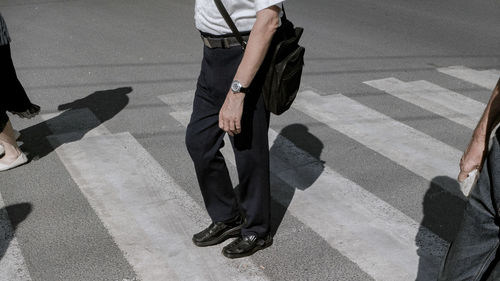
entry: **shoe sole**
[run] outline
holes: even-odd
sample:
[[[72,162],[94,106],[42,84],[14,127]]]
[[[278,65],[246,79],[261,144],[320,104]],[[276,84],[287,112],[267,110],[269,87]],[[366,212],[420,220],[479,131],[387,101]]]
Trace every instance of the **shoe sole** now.
[[[224,250],[222,250],[222,254],[226,257],[232,259],[247,257],[252,255],[256,252],[264,249],[271,246],[273,243],[273,239],[269,240],[271,241],[266,241],[263,246],[258,246],[254,248],[250,251],[245,253],[237,254],[232,254],[224,252]]]
[[[208,241],[201,242],[197,242],[193,241],[194,244],[199,247],[203,247],[215,245],[219,244],[230,238],[234,238],[239,236],[242,225],[235,227],[226,231],[216,238]]]

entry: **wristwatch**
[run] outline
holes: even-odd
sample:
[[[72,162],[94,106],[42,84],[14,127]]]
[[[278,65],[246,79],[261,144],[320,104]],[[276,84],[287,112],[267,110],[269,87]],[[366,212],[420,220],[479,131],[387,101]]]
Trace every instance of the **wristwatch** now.
[[[233,92],[234,93],[247,93],[249,92],[249,88],[247,87],[243,87],[242,85],[238,80],[234,80],[231,85],[231,89]]]

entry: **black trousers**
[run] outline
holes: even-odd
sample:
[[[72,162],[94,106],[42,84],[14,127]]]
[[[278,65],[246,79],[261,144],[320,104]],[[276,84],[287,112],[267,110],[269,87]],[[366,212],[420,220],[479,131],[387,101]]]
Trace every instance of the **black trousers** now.
[[[242,230],[242,235],[253,234],[264,237],[270,230],[270,190],[268,133],[270,114],[265,108],[260,93],[261,83],[258,77],[252,83],[250,93],[246,94],[242,122],[242,133],[230,138],[234,151],[239,180],[238,197],[233,188],[225,160],[219,149],[225,145],[223,139],[225,132],[218,127],[219,113],[243,55],[242,47],[235,47],[227,49],[216,48],[212,49],[205,47],[201,70],[193,103],[193,110],[186,134],[186,145],[194,164],[199,184],[206,208],[212,221],[226,221],[236,216],[241,209],[246,217],[246,223]]]
[[[468,199],[462,220],[460,228],[454,240],[451,244],[446,257],[443,262],[438,281],[491,281],[500,280],[500,175],[500,131],[497,131],[495,137],[491,139],[491,148],[486,158],[483,163],[483,167],[476,185],[472,190]]]
[[[6,125],[9,120],[9,119],[6,113],[6,110],[2,108],[0,108],[0,132],[4,132],[3,131]]]
[[[0,46],[0,97],[0,131],[3,131],[4,128],[9,119],[6,113],[7,110],[21,112],[26,110],[32,105],[22,85],[17,77],[11,55],[10,44],[7,44]]]

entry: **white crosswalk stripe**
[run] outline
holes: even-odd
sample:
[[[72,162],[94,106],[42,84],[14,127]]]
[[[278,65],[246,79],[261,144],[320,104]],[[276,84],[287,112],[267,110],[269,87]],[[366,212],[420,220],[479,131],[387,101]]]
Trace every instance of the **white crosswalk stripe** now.
[[[462,95],[426,81],[404,82],[392,77],[384,79],[368,81],[364,83],[413,104],[471,129],[474,129],[485,107],[484,104]]]
[[[435,280],[439,262],[444,253],[447,243],[399,211],[348,179],[325,166],[270,128],[270,144],[277,153],[271,155],[271,176],[291,186],[298,186],[310,173],[320,175],[306,191],[297,191],[288,209],[290,213],[321,236],[332,246],[354,262],[376,280],[415,280],[417,276],[417,267],[420,262],[419,280]],[[311,91],[306,91],[299,94],[294,107],[336,130],[430,181],[445,175],[453,179],[458,171],[457,162],[462,152],[450,146],[342,95],[321,96]],[[464,126],[473,129],[484,108],[484,104],[426,81],[404,82],[394,78],[366,81],[367,84]],[[193,91],[160,96],[161,100],[171,107],[171,115],[186,127],[189,120]],[[438,69],[442,72],[484,87],[491,87],[498,77],[497,71],[470,71],[462,67],[453,67],[448,69]],[[463,196],[459,190],[442,185],[445,190],[459,197]],[[418,241],[421,248],[417,251],[415,241],[419,230],[425,241]],[[225,154],[234,167],[233,156],[226,145]],[[322,213],[321,220],[316,214]],[[372,233],[368,238],[366,233]]]
[[[67,118],[55,118],[56,113],[42,116],[53,133],[49,138],[57,154],[141,280],[268,280],[267,276],[251,259],[229,260],[220,255],[221,245],[200,250],[190,242],[191,235],[207,224],[205,212],[129,132],[113,134],[86,108],[64,113]],[[339,173],[270,128],[269,143],[273,150],[271,157],[271,169],[272,183],[292,188],[303,186],[306,179],[312,182],[306,190],[296,189],[291,203],[279,197],[273,198],[287,207],[288,213],[323,238],[330,246],[355,263],[375,280],[432,280],[436,278],[439,263],[445,252],[447,242],[399,210]],[[319,121],[324,126],[339,132],[428,181],[434,181],[440,176],[455,177],[458,171],[458,161],[462,152],[413,128],[340,94],[322,96],[312,91],[302,91],[293,105],[295,109]],[[484,104],[426,81],[406,82],[390,77],[364,83],[452,121],[473,129],[484,108]],[[474,70],[459,65],[437,70],[481,87],[492,88],[496,82],[500,72],[493,70]],[[158,96],[170,109],[170,115],[185,127],[189,122],[194,90]],[[19,274],[9,280],[31,280],[14,237],[0,265],[0,276],[8,276],[18,270]],[[225,145],[223,152],[233,170],[235,165],[231,145]],[[442,188],[461,198],[460,191],[443,184]],[[0,217],[0,228],[9,228],[5,218]]]
[[[342,95],[321,96],[311,91],[303,91],[297,97],[294,107],[332,128],[390,159],[400,165],[430,181],[444,175],[453,178],[458,174],[458,161],[461,156],[462,152],[446,144],[359,103]],[[451,193],[461,197],[460,191],[443,186]]]
[[[220,255],[220,248],[212,247],[201,251],[193,245],[190,239],[191,235],[206,225],[198,220],[203,217],[201,209],[174,181],[170,176],[138,142],[129,133],[111,134],[102,124],[88,133],[80,131],[58,134],[61,123],[52,125],[49,119],[48,124],[55,134],[49,138],[61,160],[123,252],[141,280],[228,280],[267,280],[249,260],[230,261]],[[87,124],[95,123],[96,118],[89,110],[76,110],[73,116],[67,116],[70,121],[77,116]],[[68,132],[68,127],[61,131]],[[54,116],[43,116],[48,119]]]
[[[473,84],[475,84],[490,90],[494,88],[500,76],[500,71],[495,69],[489,70],[484,70],[480,71],[465,67],[466,66],[449,66],[451,67],[437,68],[438,71],[457,78]]]
[[[443,254],[446,243],[425,228],[420,229],[421,233],[425,233],[426,241],[421,242],[426,245],[422,249],[434,249],[433,253],[422,251],[418,257],[414,239],[419,231],[419,224],[353,182],[343,177],[328,167],[324,167],[320,161],[297,147],[287,139],[278,135],[276,131],[269,129],[269,144],[275,152],[271,157],[271,172],[273,176],[279,178],[292,187],[304,185],[301,182],[315,174],[319,176],[306,191],[297,190],[288,211],[320,235],[333,247],[358,264],[358,266],[377,280],[416,280],[419,259],[426,260],[430,277],[436,271],[438,262]],[[160,96],[161,100],[168,104],[174,109],[188,111],[172,112],[171,115],[184,125],[189,121],[189,106],[192,96],[188,92]],[[233,158],[229,157],[230,162],[235,165]]]

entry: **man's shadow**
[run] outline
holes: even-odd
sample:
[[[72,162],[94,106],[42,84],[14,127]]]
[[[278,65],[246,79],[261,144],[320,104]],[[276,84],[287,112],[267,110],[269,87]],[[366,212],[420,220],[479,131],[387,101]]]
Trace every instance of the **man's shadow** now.
[[[0,209],[0,261],[4,256],[9,247],[10,243],[15,236],[16,229],[20,223],[26,219],[32,210],[32,205],[29,203],[20,203],[5,207]]]
[[[53,135],[59,135],[71,132],[71,136],[64,138],[63,143],[68,142],[77,141],[90,131],[116,115],[127,105],[129,101],[128,94],[133,91],[131,87],[122,87],[120,88],[95,92],[85,97],[69,103],[59,105],[58,110],[63,112],[59,114],[55,114],[50,118],[45,121],[22,130],[21,131],[21,137],[19,140],[23,142],[21,149],[27,153],[30,160],[42,158],[54,150],[60,143],[56,144],[48,141],[47,137]]]
[[[447,247],[443,249],[442,245],[428,245],[433,240],[426,236],[428,232],[422,230],[422,226],[431,231],[442,239],[449,243],[454,239],[459,229],[466,203],[465,196],[461,195],[460,188],[456,180],[446,176],[440,176],[433,179],[424,197],[423,204],[423,210],[424,216],[415,240],[418,248],[417,252],[419,256],[419,264],[418,268],[417,281],[436,280]],[[446,190],[456,190],[458,195],[453,194]]]
[[[270,149],[271,167],[272,175],[277,175],[271,177],[271,192],[272,196],[271,207],[271,235],[275,235],[295,194],[295,190],[298,189],[303,191],[310,187],[318,178],[324,170],[324,162],[319,159],[324,146],[322,142],[315,136],[310,133],[307,127],[301,124],[292,124],[282,129],[273,145]],[[299,148],[299,152],[295,151],[289,147],[294,146]],[[282,178],[287,178],[288,184]]]

